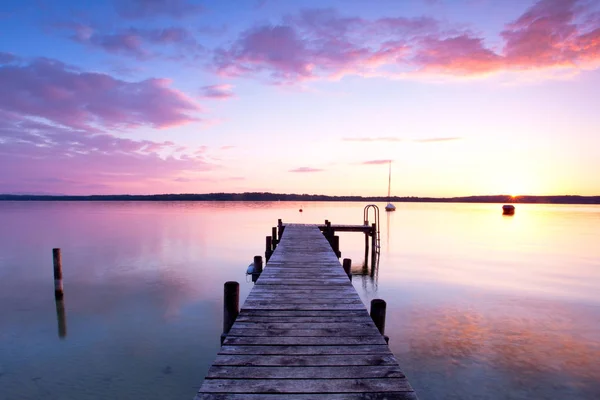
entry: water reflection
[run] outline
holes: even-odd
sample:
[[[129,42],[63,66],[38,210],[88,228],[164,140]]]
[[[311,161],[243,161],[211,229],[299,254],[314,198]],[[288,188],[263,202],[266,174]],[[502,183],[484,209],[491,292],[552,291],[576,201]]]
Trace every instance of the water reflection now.
[[[62,299],[55,299],[58,328],[58,336],[62,339],[66,338],[67,334],[67,324],[65,306],[64,302],[64,298]]]

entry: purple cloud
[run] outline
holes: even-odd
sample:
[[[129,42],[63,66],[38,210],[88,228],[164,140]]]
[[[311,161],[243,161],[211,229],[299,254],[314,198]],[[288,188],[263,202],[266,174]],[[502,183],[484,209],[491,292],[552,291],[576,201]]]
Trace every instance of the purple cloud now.
[[[0,110],[0,192],[41,192],[75,194],[88,194],[95,191],[110,193],[122,192],[123,187],[132,192],[147,193],[162,191],[161,186],[167,187],[173,181],[182,174],[210,169],[214,167],[200,156],[191,157],[175,156],[171,155],[176,147],[175,143],[168,141],[158,142],[146,140],[133,140],[98,131],[56,126],[13,113]]]
[[[377,160],[373,160],[365,161],[360,164],[364,165],[376,165],[387,164],[391,162],[393,160],[387,159],[381,159]]]
[[[193,34],[188,30],[180,27],[156,28],[146,29],[136,28],[118,29],[110,31],[104,31],[95,29],[90,26],[77,23],[60,23],[53,26],[58,29],[63,29],[71,32],[70,38],[76,42],[114,54],[120,54],[141,59],[147,59],[158,56],[171,57],[179,57],[185,55],[196,55],[204,50],[202,46],[198,44]],[[167,50],[166,54],[159,54],[158,47]]]
[[[149,126],[160,128],[184,124],[199,120],[193,115],[201,110],[197,103],[181,92],[169,87],[170,81],[163,79],[151,79],[135,82],[122,81],[106,74],[85,72],[52,59],[35,59],[28,64],[0,66],[0,85],[3,89],[0,93],[0,109],[22,115],[43,118],[56,124],[77,129],[91,129],[98,126],[109,128]]]
[[[231,98],[236,96],[232,91],[233,86],[229,84],[218,84],[214,85],[204,86],[200,89],[201,97],[207,98],[218,99],[226,99]]]
[[[115,6],[117,11],[122,18],[133,19],[140,19],[156,17],[167,17],[179,19],[188,16],[195,15],[203,11],[203,7],[195,2],[187,0],[115,0]]]
[[[321,172],[325,170],[321,169],[320,169],[308,167],[300,167],[298,168],[289,170],[289,172],[300,173],[304,173]]]
[[[426,17],[409,18],[393,17],[374,19],[341,16],[333,10],[308,10],[283,18],[279,24],[261,25],[242,32],[230,45],[215,50],[213,64],[218,73],[227,76],[252,76],[262,78],[276,84],[291,84],[312,79],[336,79],[348,75],[379,76],[406,76],[411,74],[428,73],[468,76],[504,71],[558,67],[581,68],[596,67],[600,59],[600,29],[597,15],[588,3],[582,0],[540,0],[527,10],[515,21],[506,25],[500,35],[504,42],[503,51],[497,51],[487,46],[484,39],[463,26],[454,26]]]
[[[17,60],[17,57],[13,54],[12,53],[0,52],[0,64],[8,64],[13,62]]]

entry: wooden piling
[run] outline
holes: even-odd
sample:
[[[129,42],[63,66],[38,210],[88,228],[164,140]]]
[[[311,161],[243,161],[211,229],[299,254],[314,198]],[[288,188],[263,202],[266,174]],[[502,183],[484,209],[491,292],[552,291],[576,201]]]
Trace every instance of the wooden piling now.
[[[272,227],[272,236],[271,234],[272,240],[272,247],[273,251],[275,250],[278,243],[277,236],[277,227]]]
[[[63,284],[62,279],[62,261],[61,252],[60,248],[55,248],[52,250],[53,256],[54,278],[55,288],[55,299],[62,299],[64,296]]]
[[[333,250],[336,254],[338,258],[341,258],[341,252],[339,248],[339,236],[335,235],[333,235],[332,238],[332,248]]]
[[[266,243],[265,258],[267,262],[268,262],[272,254],[272,238],[271,236],[267,236],[266,239]]]
[[[67,336],[67,332],[66,313],[65,308],[64,299],[55,299],[58,327],[58,334],[59,338],[63,339]]]
[[[236,319],[239,314],[239,283],[234,281],[229,281],[224,284],[224,303],[223,326],[223,332],[221,336],[221,345],[223,343],[232,326]]]
[[[263,261],[262,256],[258,255],[254,257],[254,268],[252,276],[252,281],[255,282],[263,271]]]
[[[373,299],[371,302],[370,316],[381,334],[384,335],[385,329],[386,307],[386,302],[381,299]]]
[[[351,265],[351,259],[345,258],[343,261],[343,268],[345,272],[348,276],[350,280],[352,280]]]
[[[280,242],[282,237],[284,227],[283,224],[282,219],[278,219],[278,242]]]

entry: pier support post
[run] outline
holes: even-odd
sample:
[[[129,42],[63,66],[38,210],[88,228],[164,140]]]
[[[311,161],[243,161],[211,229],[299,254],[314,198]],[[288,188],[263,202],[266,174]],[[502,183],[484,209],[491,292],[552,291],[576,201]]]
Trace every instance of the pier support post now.
[[[272,227],[272,242],[273,250],[275,250],[278,243],[277,234],[277,227]]]
[[[252,276],[252,282],[256,282],[256,281],[262,272],[263,268],[263,261],[262,256],[258,255],[254,257],[254,268]]]
[[[346,258],[344,259],[343,260],[343,268],[345,272],[351,281],[352,281],[351,264],[351,259]]]
[[[61,252],[60,248],[55,248],[52,250],[53,256],[54,279],[55,287],[55,299],[59,300],[64,298],[64,294],[62,278],[62,261]]]
[[[265,258],[267,262],[268,262],[272,254],[272,238],[271,236],[267,236],[266,239],[266,243]]]
[[[341,253],[339,247],[339,236],[335,235],[333,235],[332,238],[332,247],[338,258],[341,258]]]
[[[277,237],[278,242],[280,242],[282,237],[283,231],[283,224],[282,219],[278,219],[278,239]]]
[[[64,339],[67,335],[67,330],[66,313],[65,308],[64,299],[55,299],[58,327],[58,335],[60,339]]]
[[[386,342],[389,342],[389,338],[385,334],[386,305],[385,301],[381,299],[372,299],[371,304],[370,315],[374,323],[382,335],[383,335]]]
[[[223,332],[221,336],[221,346],[225,340],[227,334],[231,328],[236,319],[239,314],[239,283],[234,281],[229,281],[224,284],[224,303],[223,326]]]

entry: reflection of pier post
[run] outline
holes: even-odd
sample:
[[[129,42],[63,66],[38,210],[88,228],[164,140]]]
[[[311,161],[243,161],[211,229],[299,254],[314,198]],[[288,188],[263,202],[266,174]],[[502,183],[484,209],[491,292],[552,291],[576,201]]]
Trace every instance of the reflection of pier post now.
[[[64,339],[67,335],[67,330],[66,313],[65,308],[64,299],[56,299],[55,304],[56,302],[56,309],[58,325],[58,334],[59,338]]]

